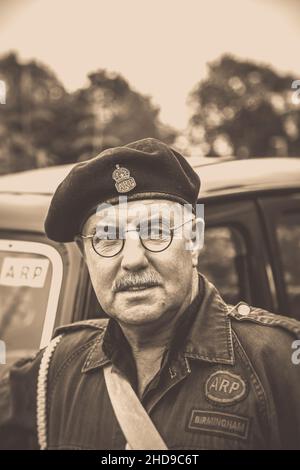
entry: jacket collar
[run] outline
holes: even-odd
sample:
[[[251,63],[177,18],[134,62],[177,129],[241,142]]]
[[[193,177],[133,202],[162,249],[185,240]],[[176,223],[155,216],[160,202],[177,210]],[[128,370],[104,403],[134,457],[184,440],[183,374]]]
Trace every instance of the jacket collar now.
[[[200,298],[193,303],[197,308],[195,317],[184,341],[181,341],[177,353],[186,358],[220,364],[234,364],[234,357],[231,326],[230,318],[228,316],[228,306],[223,300],[215,287],[200,273],[199,280],[199,284],[202,283],[202,287],[199,294]],[[115,344],[119,347],[119,340],[111,337],[115,329],[111,327],[112,320],[109,320],[105,332],[101,332],[90,348],[87,358],[82,368],[82,372],[86,372],[105,365],[111,361],[107,345]],[[190,310],[191,306],[186,310]]]
[[[231,324],[228,314],[229,309],[228,305],[224,302],[216,288],[201,274],[204,284],[203,297],[195,320],[187,338],[186,344],[183,352],[184,356],[193,359],[201,360],[214,363],[225,364],[234,364],[234,357],[232,337]]]

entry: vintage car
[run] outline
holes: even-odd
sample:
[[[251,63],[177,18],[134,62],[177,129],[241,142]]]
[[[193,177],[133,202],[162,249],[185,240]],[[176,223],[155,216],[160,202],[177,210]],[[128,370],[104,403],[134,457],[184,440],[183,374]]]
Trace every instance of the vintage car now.
[[[204,248],[199,259],[199,269],[217,286],[225,300],[232,304],[242,300],[254,305],[300,319],[300,159],[286,158],[251,159],[242,161],[194,158],[190,160],[202,181],[199,202],[203,203],[206,227]],[[75,243],[54,243],[45,236],[43,225],[45,216],[53,193],[59,183],[71,169],[71,165],[34,170],[0,177],[0,342],[2,353],[0,357],[0,377],[4,372],[6,367],[18,358],[34,352],[48,343],[56,326],[98,316],[100,310],[90,282],[85,264]]]

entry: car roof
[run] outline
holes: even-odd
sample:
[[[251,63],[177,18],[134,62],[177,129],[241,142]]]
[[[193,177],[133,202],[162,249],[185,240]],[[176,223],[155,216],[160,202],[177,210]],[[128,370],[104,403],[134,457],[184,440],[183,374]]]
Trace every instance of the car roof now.
[[[74,164],[70,164],[66,165],[63,165],[25,171],[6,175],[0,177],[0,193],[29,194],[37,194],[52,195],[59,184],[71,170]]]
[[[200,191],[200,196],[204,197],[209,196],[215,196],[263,191],[270,191],[293,188],[300,188],[300,158],[255,158],[244,160],[233,160],[207,165],[194,165],[194,169],[199,175],[202,183],[202,187]]]
[[[201,187],[200,196],[202,197],[245,192],[250,192],[260,190],[291,188],[300,187],[300,158],[259,158],[243,160],[226,159],[225,161],[219,158],[199,157],[190,157],[188,160],[198,174],[201,180]],[[73,163],[68,165],[64,165],[32,170],[7,175],[0,177],[0,193],[17,194],[21,194],[52,195],[59,184],[75,165]]]
[[[260,191],[295,188],[300,189],[300,158],[273,158],[241,160],[224,160],[216,158],[193,158],[189,160],[195,170],[199,174],[201,181],[200,197],[202,201],[220,196],[231,197],[238,197],[242,194]],[[44,222],[52,196],[58,185],[71,170],[74,164],[32,170],[3,176],[0,177],[0,230],[35,232],[44,233]]]

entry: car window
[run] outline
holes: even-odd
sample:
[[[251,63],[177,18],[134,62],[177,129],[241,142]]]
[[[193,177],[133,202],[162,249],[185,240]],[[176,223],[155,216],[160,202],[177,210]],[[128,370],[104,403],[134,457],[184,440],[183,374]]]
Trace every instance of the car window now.
[[[241,300],[251,302],[249,291],[249,286],[246,244],[239,230],[233,227],[219,226],[206,228],[204,246],[200,254],[198,267],[200,272],[204,274],[217,288],[226,302],[231,304],[235,304]]]
[[[53,247],[40,243],[16,240],[0,240],[0,340],[4,342],[6,349],[6,361],[8,365],[18,358],[34,352],[48,343],[51,337],[57,308],[62,279],[62,263],[60,255]]]
[[[289,305],[290,314],[294,317],[300,319],[300,213],[290,213],[283,215],[278,219],[276,229],[277,238],[279,243],[281,258],[283,266],[283,271],[286,289]]]

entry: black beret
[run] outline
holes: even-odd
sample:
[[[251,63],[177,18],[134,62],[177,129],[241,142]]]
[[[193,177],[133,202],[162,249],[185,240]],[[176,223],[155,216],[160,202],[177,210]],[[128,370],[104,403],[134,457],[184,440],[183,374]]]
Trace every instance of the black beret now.
[[[176,151],[158,140],[151,138],[147,138],[123,146],[105,150],[94,158],[76,165],[58,187],[52,199],[45,222],[45,231],[48,237],[54,241],[65,242],[73,241],[75,236],[80,233],[80,229],[89,212],[99,204],[104,202],[117,203],[120,196],[126,195],[128,201],[146,199],[168,199],[184,204],[190,204],[194,207],[197,201],[200,185],[200,179],[184,157]]]

